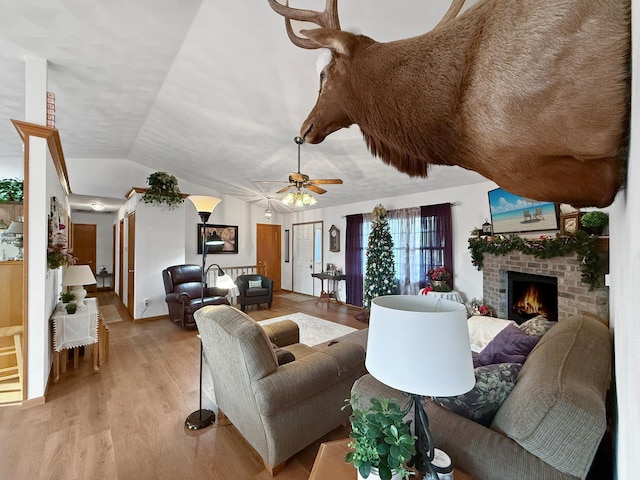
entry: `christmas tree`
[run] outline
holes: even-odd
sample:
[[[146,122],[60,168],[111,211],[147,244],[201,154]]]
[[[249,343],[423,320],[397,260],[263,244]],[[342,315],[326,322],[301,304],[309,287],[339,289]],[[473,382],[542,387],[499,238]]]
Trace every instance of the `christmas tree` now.
[[[397,288],[395,276],[395,264],[393,248],[393,240],[390,232],[390,228],[386,216],[386,209],[381,205],[377,205],[373,211],[373,216],[372,229],[368,239],[368,247],[366,253],[367,258],[366,265],[366,273],[364,285],[364,294],[363,305],[365,309],[369,310],[373,298],[380,296],[397,294]]]

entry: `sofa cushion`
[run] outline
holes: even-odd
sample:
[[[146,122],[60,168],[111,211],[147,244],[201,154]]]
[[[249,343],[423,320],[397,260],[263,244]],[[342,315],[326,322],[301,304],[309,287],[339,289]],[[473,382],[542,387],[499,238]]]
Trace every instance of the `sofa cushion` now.
[[[258,288],[248,288],[245,292],[245,296],[248,297],[257,297],[268,296],[269,294],[269,289],[260,287]]]
[[[260,280],[248,280],[248,287],[251,288],[261,288],[262,286],[262,281]]]
[[[453,412],[488,427],[499,408],[514,387],[518,373],[522,365],[518,363],[502,363],[478,367],[474,369],[476,384],[472,390],[464,394],[453,397],[433,397],[433,401]]]
[[[562,472],[584,479],[607,426],[605,403],[605,396],[610,383],[611,355],[611,343],[609,329],[599,321],[584,315],[577,315],[561,320],[541,338],[520,371],[516,385],[494,417],[491,428],[509,437],[531,453]]]
[[[473,359],[474,367],[492,364],[509,362],[516,363],[524,363],[527,357],[540,338],[526,334],[515,325],[507,325],[503,330],[499,332],[493,340]]]
[[[552,322],[542,315],[539,315],[535,317],[530,319],[519,325],[519,327],[521,330],[529,335],[540,336],[544,335],[552,326],[556,325],[557,322]]]

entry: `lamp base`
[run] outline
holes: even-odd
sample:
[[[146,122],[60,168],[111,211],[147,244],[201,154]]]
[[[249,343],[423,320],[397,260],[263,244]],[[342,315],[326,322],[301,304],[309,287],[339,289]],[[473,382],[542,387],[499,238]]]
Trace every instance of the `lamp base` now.
[[[70,291],[74,294],[74,298],[73,302],[77,304],[79,308],[85,305],[84,299],[85,299],[87,295],[87,291],[82,287],[84,286],[76,286]]]
[[[200,409],[190,414],[185,421],[185,426],[190,430],[198,430],[207,427],[211,425],[215,422],[215,414],[213,411],[206,409]]]

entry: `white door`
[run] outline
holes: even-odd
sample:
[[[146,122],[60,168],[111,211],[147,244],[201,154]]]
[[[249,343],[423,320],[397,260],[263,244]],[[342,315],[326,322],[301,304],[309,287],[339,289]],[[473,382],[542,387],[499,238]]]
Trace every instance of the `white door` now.
[[[316,271],[314,240],[315,233],[314,224],[300,224],[298,225],[293,225],[293,250],[292,254],[293,270],[293,291],[296,292],[309,295],[314,295],[314,287],[312,274]]]

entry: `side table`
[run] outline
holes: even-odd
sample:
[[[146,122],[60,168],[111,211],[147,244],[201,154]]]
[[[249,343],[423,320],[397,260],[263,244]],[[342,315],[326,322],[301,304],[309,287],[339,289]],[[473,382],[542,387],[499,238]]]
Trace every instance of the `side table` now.
[[[310,475],[309,480],[356,480],[357,476],[356,470],[352,464],[345,463],[344,459],[346,454],[350,451],[348,444],[351,439],[347,438],[321,444]],[[471,477],[458,470],[454,470],[454,480],[473,480]]]

